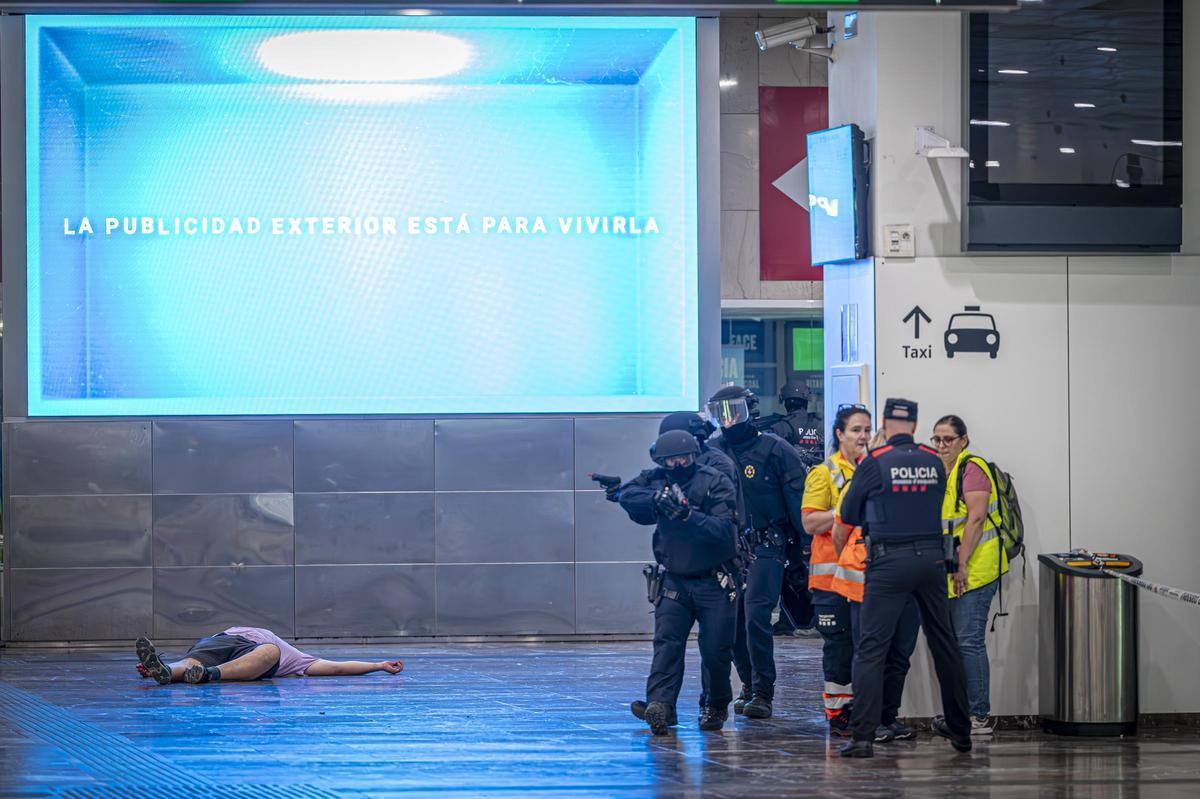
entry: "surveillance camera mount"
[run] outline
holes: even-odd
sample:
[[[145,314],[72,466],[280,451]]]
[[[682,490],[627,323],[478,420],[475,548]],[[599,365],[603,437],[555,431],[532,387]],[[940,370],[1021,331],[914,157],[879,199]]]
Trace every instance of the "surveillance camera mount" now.
[[[931,159],[942,159],[946,158],[963,159],[970,157],[968,151],[961,147],[951,145],[949,139],[937,133],[933,127],[923,126],[917,126],[915,130],[916,154]]]
[[[806,42],[792,42],[787,43],[796,50],[812,55],[822,57],[831,63],[835,61],[835,51],[833,47],[825,48],[814,48],[806,46]]]

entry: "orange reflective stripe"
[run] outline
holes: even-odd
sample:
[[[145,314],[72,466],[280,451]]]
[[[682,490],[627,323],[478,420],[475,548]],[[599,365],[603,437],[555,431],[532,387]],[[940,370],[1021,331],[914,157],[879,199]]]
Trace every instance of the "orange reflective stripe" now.
[[[808,586],[810,590],[817,590],[832,591],[832,582],[838,558],[830,533],[813,536],[810,563]]]
[[[862,602],[864,597],[866,558],[866,548],[862,541],[861,528],[854,528],[839,556],[836,569],[831,582],[831,590],[851,601]]]

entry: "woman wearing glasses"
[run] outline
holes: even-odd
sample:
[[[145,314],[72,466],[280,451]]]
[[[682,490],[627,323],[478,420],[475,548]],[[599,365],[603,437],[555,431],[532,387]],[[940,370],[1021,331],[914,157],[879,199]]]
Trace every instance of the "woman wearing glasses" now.
[[[951,616],[966,672],[968,696],[973,735],[990,735],[994,729],[990,714],[989,689],[990,672],[985,638],[988,614],[1002,575],[1008,571],[1008,562],[995,527],[998,504],[997,490],[986,462],[967,451],[970,442],[965,422],[956,415],[947,415],[937,421],[931,441],[936,448],[946,468],[947,482],[943,508],[943,526],[957,541],[958,569],[949,579]]]
[[[806,478],[802,514],[804,529],[813,537],[809,573],[809,583],[818,631],[823,639],[824,703],[831,734],[843,737],[849,736],[849,714],[853,696],[851,674],[854,648],[850,610],[847,599],[835,591],[833,581],[838,568],[839,550],[833,539],[835,512],[859,462],[863,457],[871,432],[871,415],[864,405],[844,405],[839,408],[833,424],[832,454],[824,463],[810,470]]]

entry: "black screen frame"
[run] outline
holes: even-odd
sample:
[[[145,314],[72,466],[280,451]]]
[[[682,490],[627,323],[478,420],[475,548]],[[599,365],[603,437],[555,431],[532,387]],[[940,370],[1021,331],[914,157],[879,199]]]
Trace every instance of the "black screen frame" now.
[[[974,206],[1003,205],[1139,207],[1177,207],[1182,205],[1183,189],[1183,147],[1162,147],[1156,156],[1163,161],[1164,184],[1159,186],[1142,186],[1132,190],[1114,185],[1099,185],[1032,183],[989,183],[986,169],[975,170],[967,169],[967,201]],[[1164,141],[1183,141],[1183,37],[1182,0],[1164,0],[1163,38],[1164,44],[1163,77]],[[967,15],[967,118],[964,122],[969,151],[986,152],[989,127],[969,125],[969,119],[989,119],[989,82],[975,80],[976,65],[988,63],[988,33],[989,14],[973,13]]]

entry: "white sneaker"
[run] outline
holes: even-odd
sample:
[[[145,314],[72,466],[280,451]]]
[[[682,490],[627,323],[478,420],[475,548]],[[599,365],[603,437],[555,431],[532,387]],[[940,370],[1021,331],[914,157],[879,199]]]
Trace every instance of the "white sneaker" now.
[[[992,735],[994,732],[994,721],[989,717],[973,717],[971,719],[971,735]]]

